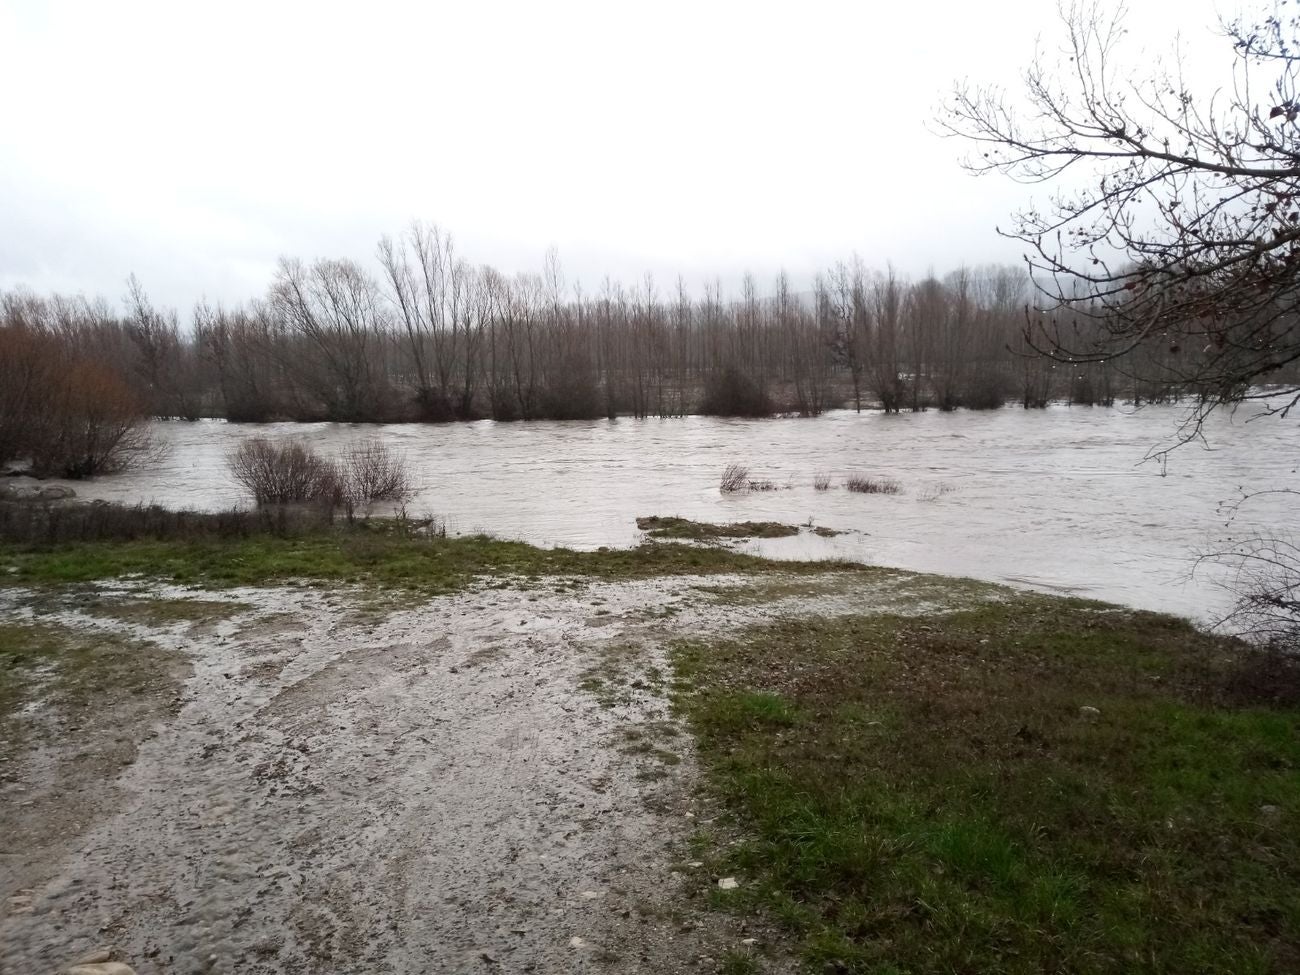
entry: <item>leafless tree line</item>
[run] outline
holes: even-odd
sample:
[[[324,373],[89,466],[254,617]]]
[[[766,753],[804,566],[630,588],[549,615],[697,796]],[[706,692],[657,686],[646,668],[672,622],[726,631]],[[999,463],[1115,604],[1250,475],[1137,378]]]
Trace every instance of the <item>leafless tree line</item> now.
[[[764,289],[753,276],[744,277],[737,295],[726,295],[716,282],[693,295],[681,280],[666,288],[649,276],[631,286],[606,278],[594,292],[567,281],[557,256],[550,252],[540,273],[509,275],[461,257],[451,237],[437,227],[417,224],[401,237],[381,240],[374,271],[352,260],[281,261],[265,297],[234,308],[200,302],[187,329],[174,311],[156,308],[133,277],[121,312],[102,301],[8,293],[0,304],[0,368],[22,370],[19,351],[36,341],[90,370],[146,415],[187,418],[214,416],[253,422],[274,420],[413,421],[568,419],[631,416],[818,414],[830,407],[881,408],[887,411],[999,407],[1010,401],[1030,409],[1059,398],[1081,403],[1161,399],[1186,391],[1176,375],[1162,380],[1149,346],[1135,351],[1133,359],[1069,363],[1037,355],[1030,342],[1035,322],[1027,274],[1009,266],[969,268],[910,281],[891,269],[873,270],[857,259],[841,262],[820,275],[810,291],[796,292],[784,273]],[[19,389],[51,389],[50,380],[28,377],[27,384],[6,382],[0,426],[23,426],[33,407],[9,402]],[[20,445],[0,448],[0,459],[23,453]],[[1105,329],[1084,318],[1084,324],[1102,338]]]

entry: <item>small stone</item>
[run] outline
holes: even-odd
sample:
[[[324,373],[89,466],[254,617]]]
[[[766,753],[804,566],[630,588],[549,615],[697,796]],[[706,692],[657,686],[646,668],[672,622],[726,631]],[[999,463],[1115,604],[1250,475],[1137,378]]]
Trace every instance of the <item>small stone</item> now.
[[[1269,817],[1275,817],[1280,813],[1280,809],[1277,805],[1269,804],[1264,804],[1259,807],[1260,814]]]
[[[582,948],[586,946],[586,943],[584,939],[578,936],[575,936],[570,938],[569,945],[574,948]]]
[[[1080,707],[1079,712],[1082,717],[1087,718],[1094,718],[1099,717],[1101,713],[1099,709],[1092,706],[1085,705]]]
[[[699,868],[704,866],[704,863],[701,861],[691,861],[687,863],[687,866],[693,869]]]
[[[581,892],[581,896],[583,899],[592,900],[598,899],[603,896],[603,892],[597,891],[590,890]]]
[[[741,943],[746,946],[754,946],[758,944],[758,939],[751,937],[742,939]]]
[[[718,880],[717,885],[720,889],[726,890],[730,890],[738,888],[739,884],[735,877],[725,877]]]

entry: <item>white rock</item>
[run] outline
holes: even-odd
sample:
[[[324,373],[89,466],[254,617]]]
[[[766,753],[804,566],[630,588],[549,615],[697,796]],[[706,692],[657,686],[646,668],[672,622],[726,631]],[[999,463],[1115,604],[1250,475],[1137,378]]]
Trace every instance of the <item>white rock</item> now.
[[[73,965],[88,965],[107,962],[111,960],[112,952],[110,948],[100,948],[91,952],[76,960]]]
[[[720,889],[727,890],[736,889],[739,885],[738,881],[733,877],[726,877],[718,879],[717,884]]]
[[[1080,715],[1086,718],[1092,718],[1100,716],[1101,712],[1098,708],[1091,706],[1084,705],[1079,708]]]

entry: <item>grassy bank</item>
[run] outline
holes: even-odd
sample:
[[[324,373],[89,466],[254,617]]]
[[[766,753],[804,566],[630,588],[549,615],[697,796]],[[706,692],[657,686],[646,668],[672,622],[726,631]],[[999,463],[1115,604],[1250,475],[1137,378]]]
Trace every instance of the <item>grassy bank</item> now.
[[[755,573],[772,569],[776,563],[738,553],[684,545],[653,543],[634,548],[588,552],[542,548],[480,535],[451,538],[411,535],[384,521],[353,526],[324,528],[287,537],[264,535],[230,538],[207,537],[59,543],[51,545],[0,543],[0,584],[33,585],[83,582],[137,575],[178,583],[221,587],[271,584],[288,580],[369,584],[435,594],[458,591],[480,576],[575,576],[620,580],[687,574]],[[880,572],[869,568],[839,564],[781,562],[778,567],[787,572],[810,573],[829,571]]]
[[[679,702],[698,736],[708,787],[726,803],[729,825],[699,841],[711,850],[716,875],[736,875],[739,888],[709,895],[732,909],[773,918],[792,931],[813,970],[873,973],[1028,972],[1279,972],[1300,970],[1300,680],[1295,664],[1260,659],[1230,641],[1207,637],[1174,619],[1028,595],[942,618],[860,617],[769,626],[722,641],[678,645]],[[733,956],[731,971],[758,970],[749,958]]]

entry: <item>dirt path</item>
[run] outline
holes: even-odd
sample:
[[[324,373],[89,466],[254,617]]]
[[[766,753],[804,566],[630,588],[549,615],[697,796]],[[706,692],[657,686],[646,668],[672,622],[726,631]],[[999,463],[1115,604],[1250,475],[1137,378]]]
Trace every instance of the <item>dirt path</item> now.
[[[188,657],[192,668],[178,703],[137,731],[138,753],[113,781],[50,782],[50,747],[31,750],[0,786],[0,898],[0,972],[55,972],[86,951],[109,944],[140,973],[457,972],[712,971],[720,954],[747,936],[728,919],[686,914],[674,878],[687,869],[683,842],[711,814],[691,788],[695,767],[689,738],[673,719],[667,702],[668,640],[792,612],[825,613],[901,598],[895,583],[878,582],[876,591],[828,592],[724,607],[701,591],[743,582],[713,577],[523,589],[486,589],[388,611],[367,609],[363,596],[286,588],[207,593],[152,587],[152,598],[222,600],[230,609],[212,622],[143,622],[129,614],[54,608],[41,617],[70,627],[143,639]],[[0,610],[8,620],[32,617],[32,593],[0,592]]]

